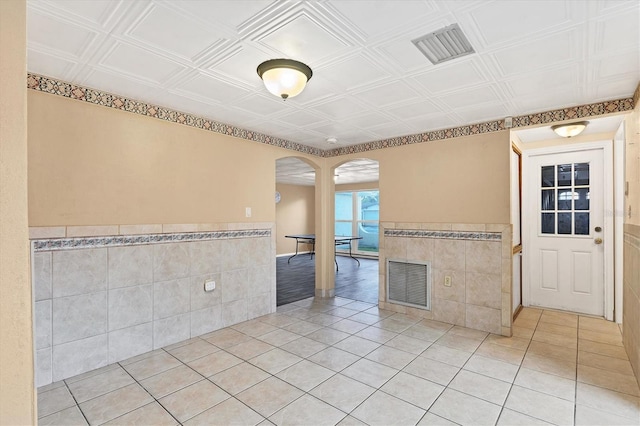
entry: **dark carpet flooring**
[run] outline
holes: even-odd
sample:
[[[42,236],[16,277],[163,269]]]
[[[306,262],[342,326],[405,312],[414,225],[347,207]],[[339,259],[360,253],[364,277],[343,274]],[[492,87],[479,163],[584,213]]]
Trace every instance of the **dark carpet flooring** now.
[[[338,255],[337,260],[340,269],[336,273],[335,286],[336,296],[342,297],[374,304],[378,303],[378,260],[359,258],[360,266],[351,258]],[[295,256],[287,265],[287,256],[276,258],[277,298],[277,306],[293,302],[314,296],[315,292],[315,256],[313,261],[308,254]]]

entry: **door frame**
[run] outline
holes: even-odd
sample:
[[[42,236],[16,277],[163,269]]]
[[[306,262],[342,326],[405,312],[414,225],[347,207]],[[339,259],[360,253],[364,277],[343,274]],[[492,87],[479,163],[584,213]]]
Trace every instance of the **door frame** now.
[[[530,191],[532,181],[537,175],[531,164],[533,157],[591,150],[603,150],[603,207],[604,211],[603,218],[603,237],[605,242],[604,249],[604,318],[610,321],[614,320],[614,218],[612,213],[614,209],[613,162],[613,141],[602,141],[597,142],[569,144],[528,150],[523,151],[522,162],[522,229],[528,229],[533,223],[537,223],[537,217],[532,217],[532,206],[536,203],[538,194]],[[529,249],[531,245],[530,232],[525,232],[522,236],[523,249],[522,264],[522,300],[523,306],[530,306],[531,266],[531,253]]]

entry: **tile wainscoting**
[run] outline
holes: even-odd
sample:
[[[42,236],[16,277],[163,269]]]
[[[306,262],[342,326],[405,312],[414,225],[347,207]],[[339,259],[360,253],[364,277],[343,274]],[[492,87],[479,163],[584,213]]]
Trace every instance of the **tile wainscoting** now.
[[[266,314],[275,312],[275,241],[272,223],[262,224],[161,225],[31,228],[33,280],[35,302],[36,384],[41,386],[140,354]],[[214,279],[217,287],[213,292],[204,292],[204,281]]]
[[[624,231],[624,258],[623,305],[623,342],[638,382],[640,382],[640,225],[625,224]]]
[[[512,248],[511,224],[459,224],[403,223],[381,222],[380,248],[379,304],[381,308],[511,337],[512,312],[511,289]],[[431,311],[386,302],[386,259],[432,262]],[[444,276],[452,277],[450,288],[444,286]]]

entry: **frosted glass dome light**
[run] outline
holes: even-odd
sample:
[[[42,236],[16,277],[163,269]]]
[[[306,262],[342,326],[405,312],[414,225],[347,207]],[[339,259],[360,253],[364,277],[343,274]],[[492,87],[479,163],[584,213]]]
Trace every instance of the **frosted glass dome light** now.
[[[294,60],[286,59],[273,59],[262,63],[258,66],[257,71],[258,75],[260,76],[269,92],[285,100],[296,96],[303,91],[308,81],[312,76],[312,70],[305,64]]]

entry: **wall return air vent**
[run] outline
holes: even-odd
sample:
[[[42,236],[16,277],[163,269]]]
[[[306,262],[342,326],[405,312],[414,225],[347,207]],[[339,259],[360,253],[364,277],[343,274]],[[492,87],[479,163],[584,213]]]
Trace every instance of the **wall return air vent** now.
[[[412,42],[434,65],[443,62],[473,53],[475,52],[470,43],[460,28],[458,24],[453,24],[422,37],[412,40]]]
[[[399,260],[387,259],[387,300],[391,302],[423,309],[430,310],[431,304],[431,261],[422,262]]]

